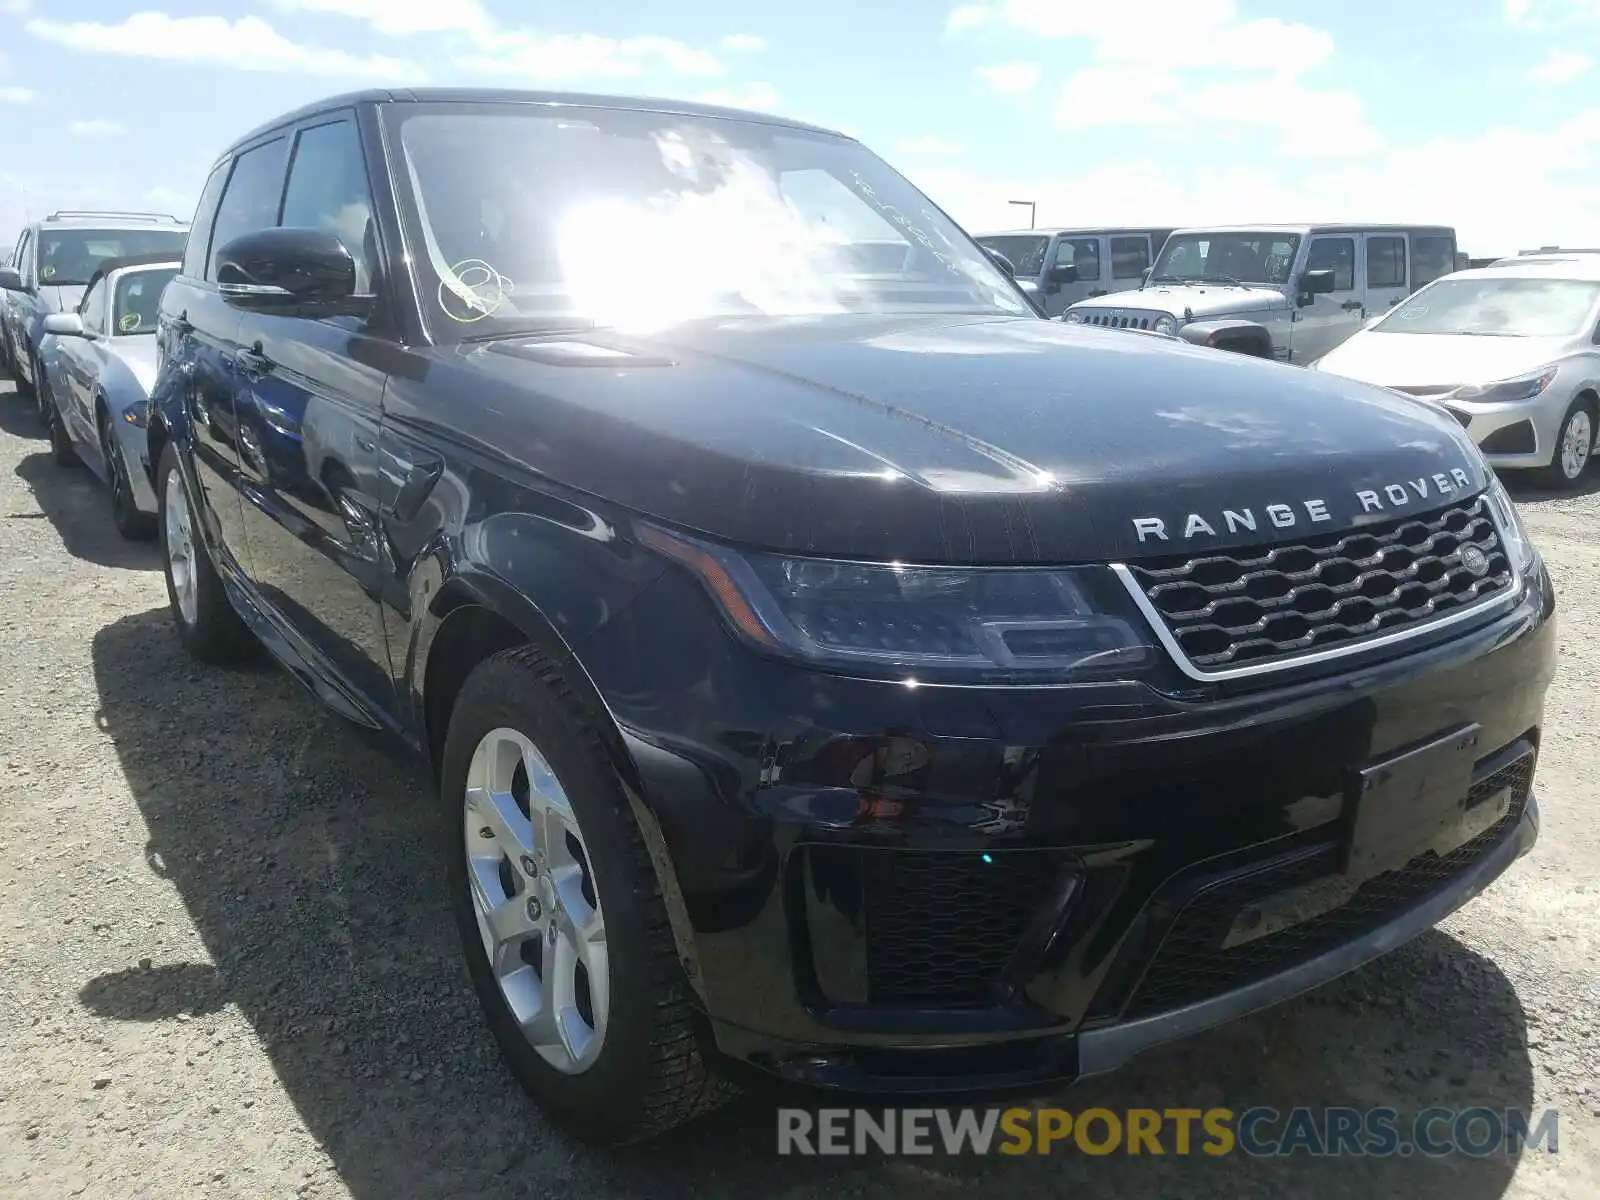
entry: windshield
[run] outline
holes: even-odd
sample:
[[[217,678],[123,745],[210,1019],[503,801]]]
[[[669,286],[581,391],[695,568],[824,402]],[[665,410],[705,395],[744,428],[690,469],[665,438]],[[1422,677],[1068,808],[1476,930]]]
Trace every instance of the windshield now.
[[[1587,331],[1594,320],[1593,312],[1600,301],[1600,283],[1579,280],[1488,278],[1442,280],[1419,291],[1371,328],[1386,333],[1534,337],[1571,337]]]
[[[1036,278],[1042,271],[1049,240],[1048,236],[1020,235],[979,236],[976,240],[981,244],[999,253],[1012,263],[1018,278]]]
[[[546,110],[514,105],[395,106],[385,116],[398,130],[425,311],[439,336],[465,337],[595,324],[639,328],[704,317],[933,312],[1035,315],[1006,276],[917,190],[860,145],[845,138],[732,119],[607,109]]]
[[[1253,283],[1280,286],[1288,282],[1300,242],[1298,234],[1255,232],[1203,233],[1175,234],[1168,238],[1152,271],[1151,282],[1206,281]]]
[[[113,336],[124,336],[155,332],[160,298],[165,287],[178,273],[177,267],[154,270],[122,273],[115,289],[112,329]]]
[[[76,229],[63,230],[44,228],[39,232],[38,283],[49,286],[85,286],[103,261],[110,259],[136,257],[160,253],[170,253],[175,257],[181,257],[187,237],[186,231],[181,229],[94,230]]]

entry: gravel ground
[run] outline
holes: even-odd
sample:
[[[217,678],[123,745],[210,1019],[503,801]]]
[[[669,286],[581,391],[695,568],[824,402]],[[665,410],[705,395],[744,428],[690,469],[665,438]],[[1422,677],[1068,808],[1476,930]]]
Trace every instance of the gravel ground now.
[[[0,1195],[23,1197],[593,1197],[966,1196],[977,1182],[1017,1197],[1077,1195],[1088,1180],[1102,1196],[1213,1195],[1532,1197],[1600,1196],[1600,765],[1589,742],[1599,707],[1600,494],[1558,500],[1522,495],[1523,509],[1557,576],[1562,602],[1562,669],[1550,695],[1540,786],[1546,820],[1540,847],[1465,911],[1387,959],[1275,1011],[1235,1023],[1068,1093],[1069,1107],[1308,1105],[1559,1109],[1561,1152],[1469,1159],[1083,1158],[868,1160],[775,1159],[772,1103],[754,1098],[646,1148],[602,1155],[549,1129],[501,1069],[468,989],[430,845],[430,799],[415,773],[330,716],[273,667],[221,672],[189,666],[171,630],[155,553],[117,539],[100,489],[85,471],[56,469],[23,406],[0,385],[0,1125]]]

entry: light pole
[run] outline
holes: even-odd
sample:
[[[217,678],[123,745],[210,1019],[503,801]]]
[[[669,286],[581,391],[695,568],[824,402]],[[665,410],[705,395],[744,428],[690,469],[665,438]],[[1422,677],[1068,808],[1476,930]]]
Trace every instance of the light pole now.
[[[1006,202],[1011,205],[1024,206],[1028,207],[1030,213],[1029,228],[1031,230],[1035,229],[1036,202],[1031,200],[1013,200]]]

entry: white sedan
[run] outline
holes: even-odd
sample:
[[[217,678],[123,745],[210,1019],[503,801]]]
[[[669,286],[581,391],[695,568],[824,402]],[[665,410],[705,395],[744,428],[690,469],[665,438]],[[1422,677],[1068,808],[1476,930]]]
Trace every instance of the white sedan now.
[[[1310,366],[1316,369],[1423,397],[1446,406],[1469,431],[1491,465],[1499,469],[1538,469],[1547,483],[1559,488],[1577,487],[1593,451],[1600,414],[1600,257],[1574,256],[1570,259],[1458,271],[1423,287]]]

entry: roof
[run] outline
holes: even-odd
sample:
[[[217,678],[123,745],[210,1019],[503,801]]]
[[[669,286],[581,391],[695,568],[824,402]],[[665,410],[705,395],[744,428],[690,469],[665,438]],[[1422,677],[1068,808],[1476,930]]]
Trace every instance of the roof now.
[[[1396,233],[1413,232],[1444,233],[1454,235],[1454,228],[1448,225],[1416,223],[1362,223],[1358,222],[1324,223],[1307,222],[1300,223],[1264,222],[1253,224],[1208,225],[1179,227],[1174,230],[1174,234],[1277,232],[1305,235],[1331,233],[1392,232]]]
[[[1549,256],[1530,256],[1528,261],[1511,260],[1488,266],[1458,271],[1444,278],[1532,278],[1600,281],[1600,256],[1588,255],[1574,255],[1569,257]]]
[[[190,224],[170,214],[152,212],[118,211],[62,210],[29,223],[33,228],[60,227],[99,229],[132,229],[157,227],[184,230]]]
[[[1120,225],[1102,225],[1098,226],[1065,227],[1051,226],[1031,229],[991,230],[973,234],[975,238],[988,237],[1036,235],[1040,236],[1116,234],[1146,234],[1160,232],[1170,232],[1176,226]]]
[[[119,270],[138,268],[170,267],[181,270],[181,261],[173,258],[170,252],[159,253],[104,260],[90,277],[84,288],[85,296],[99,280]]]
[[[672,99],[588,93],[469,87],[429,87],[397,89],[374,88],[335,95],[288,112],[263,124],[231,143],[222,157],[269,132],[331,110],[351,108],[369,104],[497,104],[608,109],[736,119],[846,138],[844,134],[827,128],[754,111]]]

